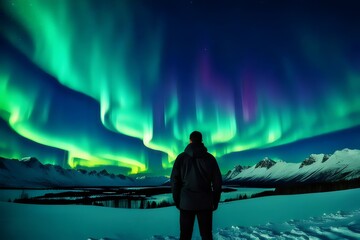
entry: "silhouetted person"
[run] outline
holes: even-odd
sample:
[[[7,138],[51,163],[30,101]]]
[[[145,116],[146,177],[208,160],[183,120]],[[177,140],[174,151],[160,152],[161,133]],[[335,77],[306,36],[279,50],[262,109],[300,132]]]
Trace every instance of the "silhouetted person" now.
[[[180,240],[191,240],[195,218],[197,217],[200,233],[203,240],[212,240],[212,221],[213,211],[217,209],[221,193],[222,178],[219,167],[214,156],[207,152],[207,149],[202,142],[202,133],[195,131],[190,134],[190,143],[185,149],[183,153],[179,154],[175,161],[172,171],[171,180],[172,193],[176,206],[180,211]]]

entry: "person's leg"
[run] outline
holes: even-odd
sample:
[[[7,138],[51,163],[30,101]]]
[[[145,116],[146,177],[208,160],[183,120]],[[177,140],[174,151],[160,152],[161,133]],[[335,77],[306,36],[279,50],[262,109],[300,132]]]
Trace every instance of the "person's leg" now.
[[[180,210],[180,240],[191,240],[192,237],[193,229],[195,218],[196,213],[194,211],[190,211]]]
[[[200,233],[202,240],[212,240],[212,221],[213,211],[211,210],[205,210],[201,211],[198,211],[197,213],[197,217]]]

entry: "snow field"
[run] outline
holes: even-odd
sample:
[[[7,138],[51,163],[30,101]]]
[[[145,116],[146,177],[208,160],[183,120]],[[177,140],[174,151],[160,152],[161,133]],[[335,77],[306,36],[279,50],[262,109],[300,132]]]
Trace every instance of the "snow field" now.
[[[323,234],[332,238],[336,236],[347,236],[351,239],[358,239],[359,230],[360,188],[342,191],[310,194],[266,197],[225,203],[221,204],[214,214],[214,234],[217,239],[276,239],[280,236],[290,236],[283,239],[294,239],[294,237],[309,239],[308,235],[318,239]],[[177,239],[179,232],[178,220],[180,212],[174,207],[154,209],[120,209],[92,206],[75,205],[61,206],[30,205],[0,202],[0,225],[1,239],[18,240],[34,239],[41,240],[57,240],[64,239],[68,240],[107,239],[115,240],[124,239]],[[199,232],[196,225],[192,238],[199,239]],[[350,222],[342,222],[342,218],[350,219]],[[244,236],[240,234],[252,234],[252,236]],[[349,217],[352,213],[353,219]],[[326,220],[330,224],[325,224]]]

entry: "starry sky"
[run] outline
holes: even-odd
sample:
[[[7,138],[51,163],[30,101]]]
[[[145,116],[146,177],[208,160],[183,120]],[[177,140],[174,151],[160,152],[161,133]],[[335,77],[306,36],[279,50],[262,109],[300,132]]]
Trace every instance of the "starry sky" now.
[[[50,1],[46,0],[3,0],[0,6],[0,156],[11,158],[34,156],[44,163],[74,168],[97,168],[126,174],[147,173],[156,175],[169,173],[176,157],[188,145],[190,133],[194,130],[202,131],[207,150],[216,157],[223,174],[237,164],[252,165],[266,157],[292,162],[299,162],[312,153],[332,153],[340,148],[360,148],[360,29],[360,5],[353,1],[245,1],[159,1],[121,0],[117,1],[75,0]]]

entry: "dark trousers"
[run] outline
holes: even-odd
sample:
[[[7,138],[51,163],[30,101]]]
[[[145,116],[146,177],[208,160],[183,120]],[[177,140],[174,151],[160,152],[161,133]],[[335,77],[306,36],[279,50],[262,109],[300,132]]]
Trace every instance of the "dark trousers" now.
[[[195,220],[195,216],[197,217],[200,233],[202,240],[212,240],[212,210],[190,211],[184,210],[180,210],[180,240],[191,240]]]

